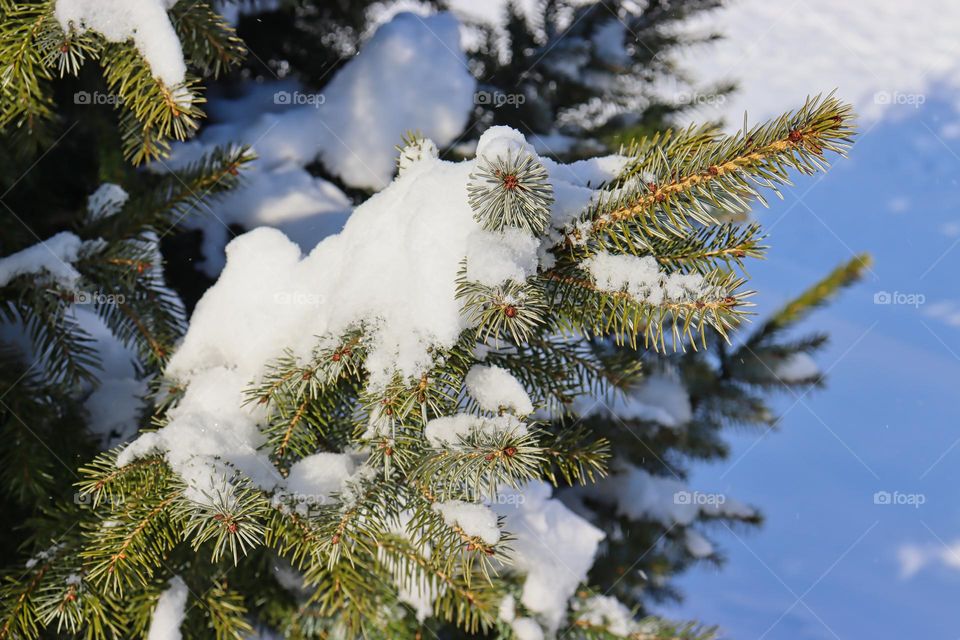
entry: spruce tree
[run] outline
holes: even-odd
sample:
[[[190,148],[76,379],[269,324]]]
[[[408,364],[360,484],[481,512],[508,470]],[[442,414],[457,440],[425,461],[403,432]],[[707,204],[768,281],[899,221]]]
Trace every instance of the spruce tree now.
[[[865,256],[843,265],[753,330],[742,325],[750,306],[744,265],[764,254],[762,227],[732,222],[795,172],[814,173],[852,137],[850,108],[830,96],[734,136],[704,126],[637,139],[618,158],[566,166],[542,157],[515,130],[491,129],[479,141],[475,160],[439,161],[436,145],[413,134],[401,146],[398,178],[380,197],[361,206],[340,239],[362,256],[391,255],[397,270],[414,269],[429,294],[420,308],[347,288],[290,291],[275,282],[259,291],[276,316],[256,319],[257,305],[244,305],[243,268],[263,271],[288,251],[276,236],[257,231],[232,245],[235,259],[187,329],[183,308],[165,281],[158,243],[188,215],[202,215],[206,203],[236,186],[252,156],[244,147],[220,149],[186,169],[158,176],[130,166],[163,159],[171,140],[186,138],[199,123],[202,86],[188,72],[177,84],[162,80],[133,41],[112,42],[82,24],[63,28],[51,3],[7,2],[0,31],[4,151],[0,156],[8,229],[0,249],[4,367],[2,401],[4,507],[24,525],[3,539],[9,562],[0,594],[0,637],[243,637],[266,628],[292,638],[457,636],[606,638],[709,637],[710,630],[649,618],[649,597],[671,596],[670,575],[699,559],[719,558],[701,532],[710,520],[757,522],[758,511],[732,502],[693,505],[682,479],[689,462],[727,454],[721,431],[729,425],[770,425],[766,396],[783,385],[820,385],[820,375],[806,364],[826,336],[791,337],[789,328],[861,274]],[[89,332],[97,319],[117,343],[133,346],[151,400],[132,443],[117,433],[91,433],[85,401],[97,385],[100,354]],[[241,62],[242,43],[207,4],[175,4],[168,14],[189,70],[211,79]],[[442,239],[461,251],[453,263],[430,262],[435,247],[421,242],[403,220],[442,220],[455,218],[458,231]],[[304,295],[316,295],[327,330],[277,335],[275,328]],[[321,15],[355,46],[362,24],[353,8],[332,4]],[[365,264],[329,249],[311,264],[337,261],[370,289],[390,274],[364,275]],[[236,354],[262,351],[241,337],[243,313],[278,352],[251,363]],[[399,224],[409,244],[376,238],[377,225]],[[123,98],[104,108],[75,100],[98,91]],[[552,97],[553,121],[575,102]],[[681,410],[648,395],[679,393]],[[309,39],[275,44],[308,53]],[[433,323],[446,309],[453,325]],[[49,213],[26,217],[41,202]],[[64,176],[70,189],[49,189]]]

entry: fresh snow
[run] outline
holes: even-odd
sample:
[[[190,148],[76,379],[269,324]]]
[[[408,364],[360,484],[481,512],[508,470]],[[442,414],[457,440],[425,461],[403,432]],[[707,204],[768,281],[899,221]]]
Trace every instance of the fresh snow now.
[[[515,636],[516,640],[544,640],[544,633],[541,627],[533,618],[521,617],[513,620],[511,624],[511,628]]]
[[[56,234],[45,240],[13,254],[0,258],[0,287],[8,285],[15,277],[30,274],[46,276],[65,289],[73,289],[81,276],[72,264],[85,256],[102,248],[102,241],[83,241],[73,233],[64,231]]]
[[[481,365],[474,365],[468,372],[465,378],[465,385],[469,394],[476,400],[481,409],[488,411],[495,412],[506,409],[522,416],[532,413],[534,408],[530,398],[523,386],[511,373],[502,367]]]
[[[589,522],[569,509],[558,500],[551,498],[552,487],[544,482],[536,481],[527,484],[520,492],[503,488],[499,499],[492,507],[497,514],[505,518],[504,528],[516,537],[509,542],[513,552],[509,569],[525,575],[520,602],[530,611],[540,616],[547,630],[552,634],[560,626],[567,612],[569,600],[586,577],[604,533]]]
[[[156,604],[147,636],[147,640],[181,640],[182,636],[180,629],[186,615],[185,609],[189,591],[184,581],[178,576],[174,576],[170,581],[168,589],[162,593]]]
[[[187,332],[167,366],[166,377],[187,387],[178,405],[168,413],[169,424],[155,433],[145,434],[123,451],[118,461],[121,466],[143,455],[160,452],[188,482],[190,498],[211,501],[236,469],[269,491],[282,485],[282,478],[261,449],[264,440],[258,424],[265,418],[261,407],[242,407],[243,390],[262,375],[266,365],[289,349],[299,357],[308,357],[318,341],[330,345],[351,328],[365,329],[365,366],[371,392],[383,389],[396,375],[409,380],[430,372],[434,350],[451,348],[469,325],[456,294],[458,276],[472,235],[482,230],[467,202],[466,189],[475,161],[451,162],[425,157],[356,209],[339,234],[328,236],[304,257],[299,247],[277,230],[261,228],[238,237],[227,248],[227,264],[217,283],[199,300]],[[572,193],[576,202],[595,192],[586,183],[610,180],[622,163],[600,161],[561,165],[545,162],[558,196],[555,209],[563,212],[570,204],[562,194]],[[493,127],[480,137],[477,153],[490,156],[526,145],[521,135],[509,128]],[[476,425],[483,429],[511,429],[522,435],[523,427],[512,416],[500,416]],[[452,442],[436,424],[431,431],[438,445]],[[508,400],[520,410],[530,406],[514,390]]]
[[[666,273],[661,270],[655,258],[651,256],[640,257],[626,254],[614,254],[599,252],[584,261],[584,266],[594,279],[598,289],[612,293],[625,292],[637,301],[657,305],[664,303],[678,303],[694,301],[700,299],[710,291],[702,276],[696,274]]]
[[[427,161],[436,157],[435,149],[452,143],[465,127],[472,109],[475,84],[459,44],[459,23],[449,12],[424,17],[402,12],[380,27],[358,54],[338,72],[320,94],[311,93],[289,81],[252,86],[247,95],[230,100],[212,98],[210,108],[212,121],[195,140],[173,146],[171,158],[154,164],[154,170],[165,171],[184,167],[219,146],[250,144],[258,157],[244,173],[242,185],[209,204],[212,215],[191,216],[184,222],[204,229],[204,269],[213,277],[223,268],[222,250],[229,237],[229,225],[238,224],[247,229],[263,226],[279,227],[307,251],[325,237],[339,231],[350,212],[351,202],[333,183],[311,174],[306,167],[319,159],[326,169],[351,187],[378,190],[387,186],[396,169],[396,146],[407,131],[417,131],[430,140],[418,156]],[[403,154],[402,168],[412,163],[409,150]]]
[[[63,30],[68,33],[73,28],[80,32],[91,30],[98,32],[109,42],[124,42],[132,39],[140,53],[149,65],[153,75],[167,86],[172,88],[185,82],[186,69],[181,44],[167,13],[178,0],[57,0],[54,13]],[[188,104],[191,98],[188,91],[178,96]]]
[[[120,211],[129,198],[127,193],[121,186],[111,183],[102,183],[95,192],[88,197],[87,208],[90,219],[98,219],[112,216]]]
[[[462,440],[473,434],[481,434],[486,437],[492,438],[505,433],[511,434],[516,437],[522,437],[529,433],[525,424],[510,414],[493,418],[479,417],[463,413],[431,419],[424,427],[424,436],[433,447],[440,448],[456,449],[460,444]]]
[[[495,545],[500,539],[501,533],[497,523],[496,515],[490,508],[485,505],[457,500],[434,503],[433,508],[441,514],[446,524],[452,527],[459,527],[466,535],[479,538],[489,545]]]
[[[478,231],[471,235],[468,241],[466,259],[466,279],[492,287],[496,287],[509,281],[522,282],[530,276],[535,274],[538,264],[538,256],[539,240],[532,235],[516,228],[507,228],[500,232]]]
[[[286,482],[287,490],[291,493],[301,498],[308,497],[321,502],[329,497],[333,493],[341,492],[345,482],[355,473],[355,464],[353,459],[349,454],[322,452],[304,458],[293,464],[290,469]]]
[[[598,627],[604,629],[610,633],[620,636],[627,637],[639,630],[632,613],[626,606],[614,597],[603,595],[593,595],[576,605],[576,619],[594,627]]]

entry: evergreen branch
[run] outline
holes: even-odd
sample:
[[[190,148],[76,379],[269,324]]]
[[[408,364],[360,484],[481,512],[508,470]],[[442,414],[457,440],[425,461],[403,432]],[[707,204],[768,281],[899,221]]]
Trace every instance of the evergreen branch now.
[[[750,335],[742,349],[755,349],[766,343],[788,327],[796,324],[814,310],[824,305],[841,290],[854,284],[860,280],[872,264],[872,258],[867,254],[861,254],[838,266],[831,273],[785,305],[771,316]]]
[[[695,221],[709,226],[719,218],[708,206],[724,214],[735,215],[749,211],[749,202],[755,198],[765,203],[758,188],[772,189],[776,194],[778,185],[789,184],[788,168],[808,175],[825,168],[824,152],[844,153],[854,132],[848,125],[852,109],[832,96],[810,99],[797,113],[789,113],[771,122],[728,137],[705,137],[693,130],[687,133],[699,139],[700,145],[681,141],[682,135],[672,140],[684,151],[670,158],[662,147],[650,153],[645,169],[646,184],[635,181],[625,187],[609,192],[586,212],[578,225],[567,230],[564,241],[569,247],[581,244],[613,227],[633,223],[651,233],[680,235]]]

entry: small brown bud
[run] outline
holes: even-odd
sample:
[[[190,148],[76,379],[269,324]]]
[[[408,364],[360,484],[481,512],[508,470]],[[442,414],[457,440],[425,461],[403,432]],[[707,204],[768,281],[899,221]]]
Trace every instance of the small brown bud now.
[[[228,531],[232,534],[233,534],[237,533],[238,529],[238,525],[234,522],[230,522],[228,525]]]
[[[803,138],[803,134],[801,131],[794,129],[789,132],[789,140],[794,143],[799,143]]]
[[[340,352],[334,352],[332,356],[332,360],[335,362],[339,362],[341,358],[342,357]]]
[[[503,310],[504,315],[509,318],[514,318],[517,314],[517,310],[515,306],[511,305],[507,305]]]
[[[717,176],[720,172],[719,168],[715,165],[711,165],[708,169],[708,173],[712,176]]]
[[[506,190],[511,191],[517,188],[519,183],[517,178],[514,174],[509,174],[503,177],[503,185]]]
[[[516,447],[511,446],[504,449],[504,454],[508,457],[513,457],[517,452],[517,451]]]
[[[331,543],[335,545],[340,543],[340,535],[338,534],[334,534],[331,539]]]

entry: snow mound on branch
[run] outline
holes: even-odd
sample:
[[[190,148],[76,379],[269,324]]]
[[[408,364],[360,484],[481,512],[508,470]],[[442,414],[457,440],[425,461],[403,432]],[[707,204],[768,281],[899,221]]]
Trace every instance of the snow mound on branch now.
[[[303,458],[291,466],[287,479],[287,487],[288,491],[299,496],[309,496],[319,499],[323,499],[336,492],[341,490],[346,480],[352,476],[355,470],[355,464],[353,458],[348,454],[322,452]]]
[[[566,615],[569,600],[586,577],[587,572],[592,565],[599,544],[606,534],[550,496],[552,489],[546,482],[530,482],[519,492],[508,489],[502,491],[496,503],[492,507],[498,515],[505,517],[504,529],[516,536],[509,544],[513,550],[511,569],[526,575],[521,598],[522,604],[529,610],[539,615],[551,633],[557,629]]]
[[[159,171],[184,167],[219,146],[250,144],[259,158],[244,173],[245,183],[210,205],[215,217],[193,216],[188,222],[205,230],[205,268],[212,277],[222,269],[222,248],[227,242],[230,223],[249,229],[265,225],[280,228],[307,250],[328,235],[339,230],[350,211],[350,200],[331,182],[312,175],[304,168],[319,158],[326,169],[352,187],[374,190],[385,188],[395,173],[395,148],[406,131],[420,131],[434,148],[448,145],[463,131],[472,108],[475,84],[460,46],[458,21],[448,12],[424,17],[402,12],[381,27],[356,56],[336,74],[321,94],[311,93],[288,81],[252,87],[249,95],[234,101],[215,102],[210,106],[214,117],[221,114],[222,120],[205,128],[196,140],[175,146],[170,160],[153,167]]]
[[[465,385],[469,393],[477,402],[481,409],[494,412],[504,408],[512,411],[519,415],[527,415],[533,412],[533,405],[529,396],[521,383],[508,371],[502,367],[492,366],[474,365],[468,372],[465,378]]]
[[[501,533],[497,525],[497,518],[493,511],[485,505],[455,500],[433,504],[433,508],[441,514],[446,524],[452,527],[459,527],[466,535],[479,538],[489,545],[493,545],[499,542]]]
[[[475,161],[454,163],[427,157],[415,163],[385,189],[357,208],[340,233],[326,238],[304,258],[299,247],[277,230],[260,228],[237,238],[227,247],[227,264],[217,283],[199,301],[188,329],[165,374],[187,388],[165,428],[142,436],[121,453],[119,466],[145,455],[161,452],[188,483],[190,498],[205,501],[237,470],[268,491],[284,483],[265,453],[258,450],[265,442],[258,426],[265,417],[260,406],[242,408],[244,388],[261,376],[267,364],[288,350],[306,359],[319,341],[330,346],[339,344],[339,337],[358,326],[364,329],[366,358],[364,362],[372,392],[382,389],[396,376],[415,379],[431,370],[435,352],[451,348],[469,324],[456,297],[456,280],[473,235],[483,232],[467,202],[466,187]],[[599,182],[613,178],[621,164],[598,161],[562,165],[546,162],[551,181],[560,193],[593,194],[586,182],[601,176]],[[522,135],[508,128],[493,127],[479,139],[478,153],[524,142]],[[572,203],[559,197],[554,209],[562,211]]]
[[[655,258],[651,256],[639,257],[625,254],[621,255],[600,252],[584,261],[584,265],[595,280],[597,287],[601,290],[611,292],[625,292],[635,300],[656,305],[666,302],[671,303],[692,301],[702,298],[708,287],[703,277],[697,274],[666,273],[661,270]]]
[[[162,593],[156,604],[146,640],[181,640],[182,636],[180,629],[186,615],[185,609],[189,592],[187,585],[179,576],[174,576],[170,581],[168,589]]]
[[[180,41],[166,12],[176,4],[177,0],[57,0],[54,13],[63,30],[69,34],[71,27],[81,32],[92,30],[99,33],[109,42],[123,42],[132,39],[139,52],[149,65],[153,75],[170,88],[185,82],[186,69]]]
[[[491,438],[503,433],[509,433],[518,438],[525,436],[528,432],[526,425],[515,417],[510,415],[499,416],[495,418],[478,417],[468,414],[461,413],[456,415],[436,418],[429,421],[424,428],[424,436],[432,446],[439,448],[456,448],[462,440],[474,433],[479,433]]]
[[[84,241],[71,232],[60,232],[45,240],[13,254],[0,258],[0,287],[8,285],[14,278],[29,274],[45,276],[66,289],[74,288],[81,276],[72,264],[88,254],[99,250],[103,245],[98,241]]]

